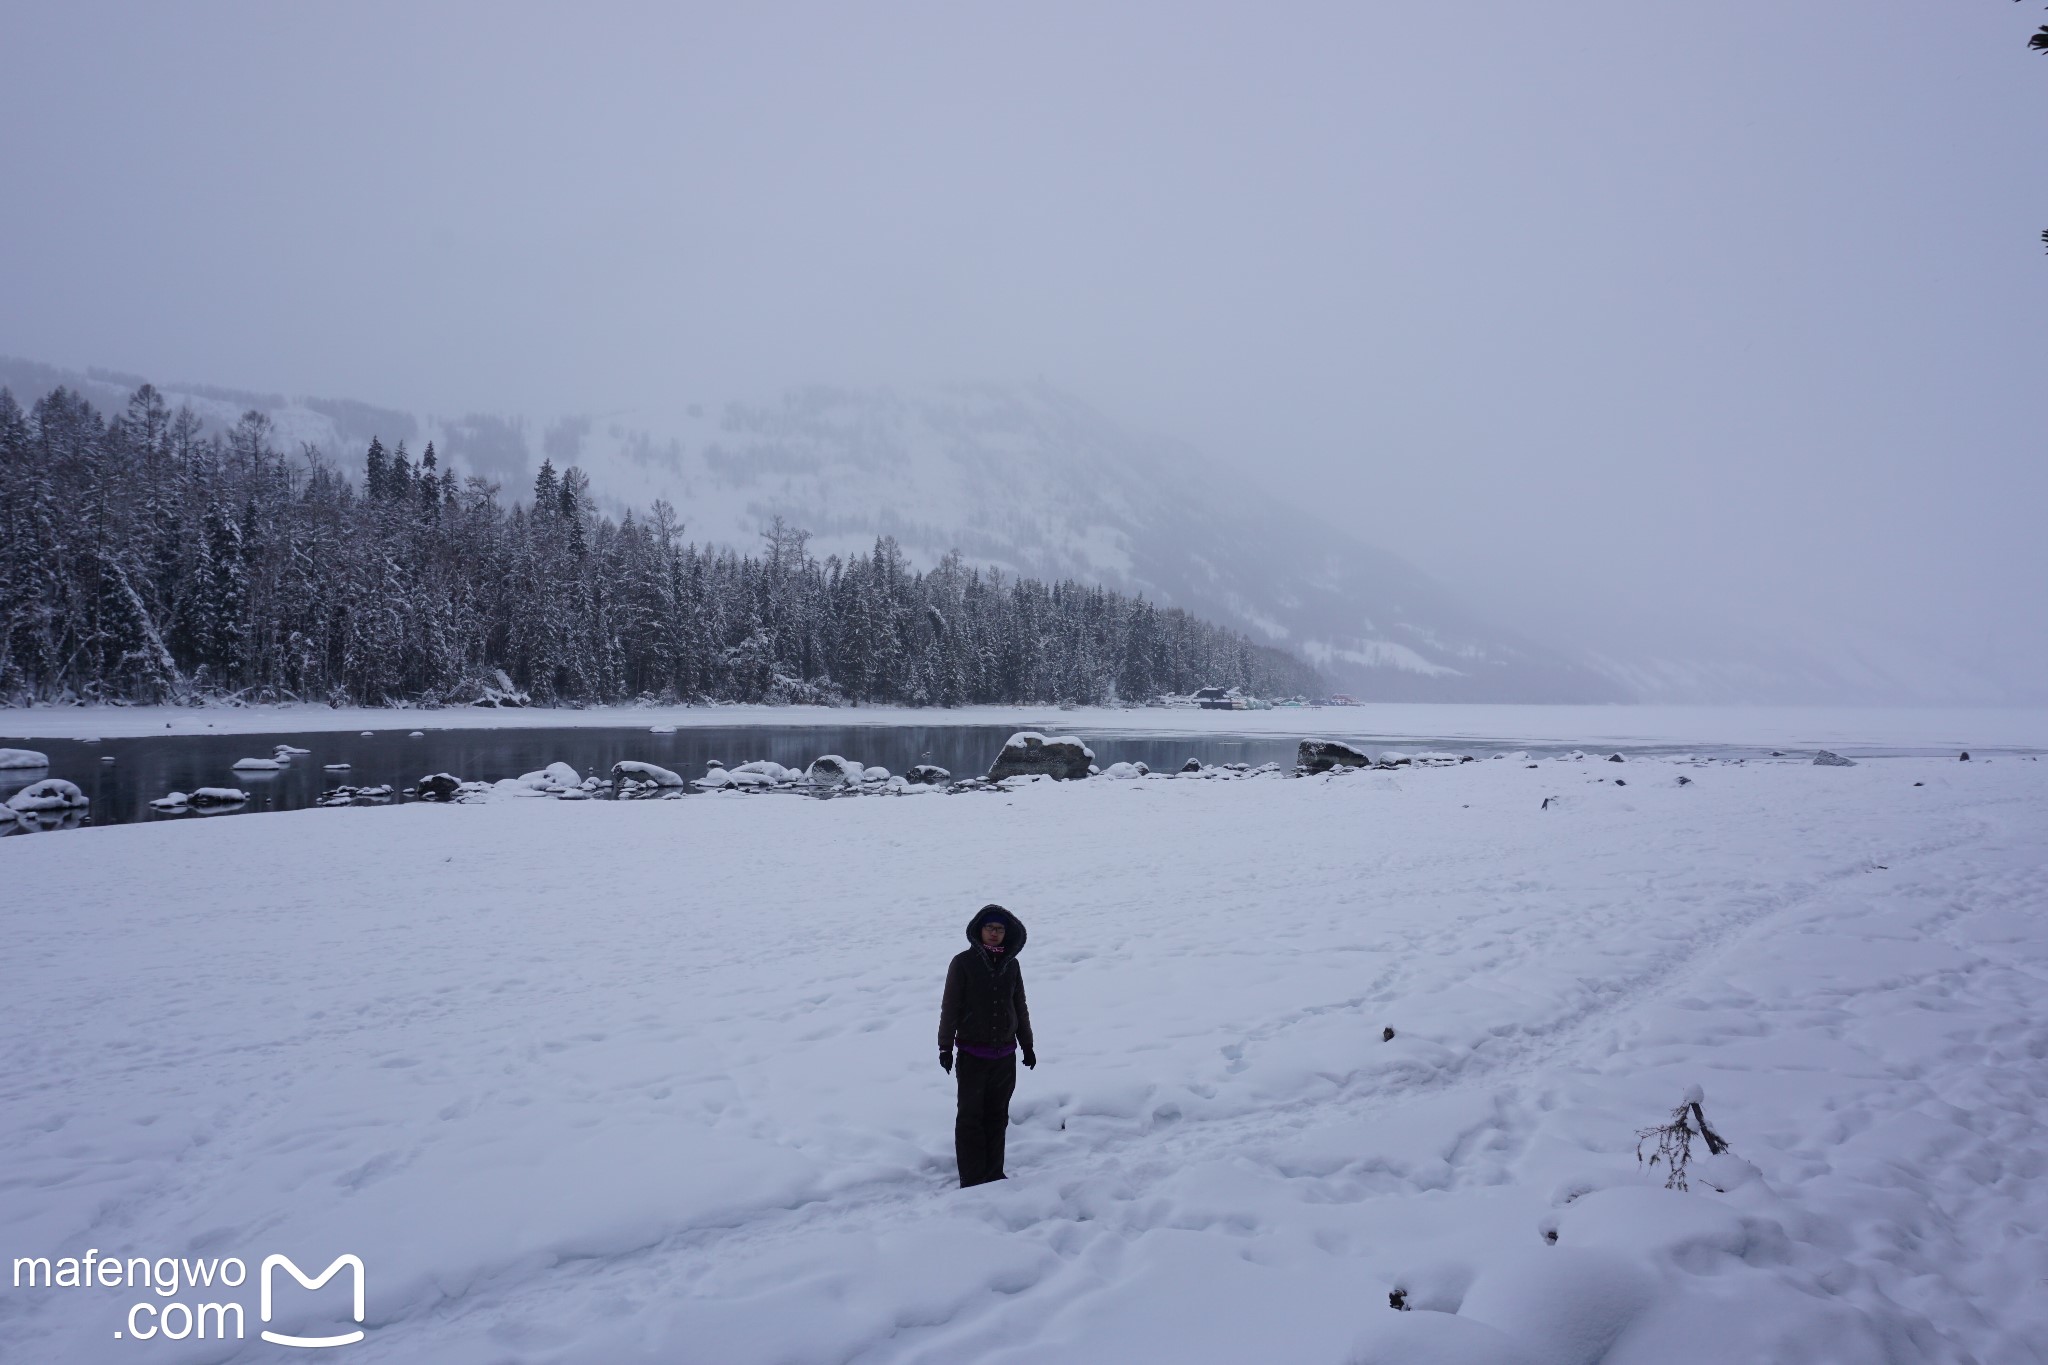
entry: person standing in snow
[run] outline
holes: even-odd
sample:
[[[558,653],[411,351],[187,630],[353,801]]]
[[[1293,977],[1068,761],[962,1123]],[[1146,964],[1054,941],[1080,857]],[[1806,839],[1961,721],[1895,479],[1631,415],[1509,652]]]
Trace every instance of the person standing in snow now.
[[[955,1074],[959,1096],[955,1132],[957,1164],[962,1188],[1003,1178],[1008,1105],[1015,1086],[1018,1048],[1026,1068],[1036,1068],[1033,1035],[1018,959],[1026,939],[1026,928],[1005,907],[989,903],[970,920],[966,933],[970,946],[950,961],[944,989],[938,1037],[941,1068]]]

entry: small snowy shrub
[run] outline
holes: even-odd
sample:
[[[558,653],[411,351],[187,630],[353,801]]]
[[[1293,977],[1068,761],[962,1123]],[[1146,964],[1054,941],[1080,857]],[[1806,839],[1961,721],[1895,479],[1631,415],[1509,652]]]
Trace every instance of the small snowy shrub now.
[[[1654,1137],[1657,1149],[1647,1158],[1648,1165],[1654,1167],[1661,1161],[1668,1170],[1664,1188],[1682,1191],[1688,1189],[1687,1168],[1692,1158],[1692,1144],[1695,1137],[1703,1139],[1710,1155],[1718,1155],[1729,1150],[1728,1143],[1707,1125],[1702,1111],[1703,1093],[1699,1085],[1690,1086],[1667,1123],[1638,1131],[1638,1161],[1645,1161],[1644,1148]]]

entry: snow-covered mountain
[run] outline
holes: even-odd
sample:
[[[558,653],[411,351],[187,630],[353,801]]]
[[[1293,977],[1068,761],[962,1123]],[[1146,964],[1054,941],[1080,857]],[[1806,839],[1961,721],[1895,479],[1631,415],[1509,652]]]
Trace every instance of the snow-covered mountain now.
[[[448,420],[353,404],[159,383],[166,397],[224,428],[252,407],[268,414],[280,446],[315,445],[346,466],[374,434],[419,451],[431,439],[440,457],[522,495],[543,458],[584,468],[599,499],[622,510],[668,499],[694,539],[751,548],[774,516],[811,531],[817,555],[868,549],[879,535],[893,535],[915,564],[930,565],[953,549],[971,562],[1037,576],[1066,576],[1142,593],[1298,653],[1360,699],[1574,701],[1629,700],[1633,691],[1593,668],[1484,622],[1415,567],[1365,542],[1339,513],[1318,518],[1266,494],[1255,463],[1219,464],[1194,449],[1130,431],[1077,399],[1041,386],[954,386],[912,390],[794,389],[763,403],[681,402],[676,411],[565,417],[542,423],[477,415]],[[141,380],[100,370],[79,375],[5,361],[0,377],[25,403],[58,383],[71,383],[111,414]]]
[[[694,539],[751,549],[775,515],[813,532],[813,552],[847,554],[893,534],[915,564],[928,566],[955,548],[970,562],[1041,576],[1070,576],[1148,595],[1297,653],[1361,699],[1438,700],[2008,704],[2039,700],[1995,681],[2028,673],[1997,651],[2018,649],[2012,640],[1988,640],[1976,654],[1906,646],[1882,632],[1837,619],[1775,630],[1752,619],[1655,608],[1636,617],[1548,618],[1515,630],[1496,625],[1421,570],[1367,542],[1370,508],[1301,509],[1267,493],[1255,454],[1220,462],[1190,447],[1132,431],[1075,398],[1041,386],[960,386],[885,390],[795,389],[755,403],[681,397],[665,407],[548,418],[420,415],[357,402],[297,398],[199,385],[158,383],[167,398],[223,431],[253,407],[270,417],[277,446],[313,445],[354,471],[372,435],[419,453],[429,440],[456,468],[501,482],[508,497],[524,497],[543,458],[585,469],[600,500],[617,512],[667,498]],[[0,357],[0,383],[25,404],[63,383],[112,416],[143,379],[103,370],[76,372]]]

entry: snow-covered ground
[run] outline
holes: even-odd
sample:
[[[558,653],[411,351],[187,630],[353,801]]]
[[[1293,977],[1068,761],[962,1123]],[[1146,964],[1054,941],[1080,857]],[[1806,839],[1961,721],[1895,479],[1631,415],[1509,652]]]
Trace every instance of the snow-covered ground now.
[[[1091,733],[1326,735],[1386,740],[1431,739],[1507,744],[1752,746],[1768,748],[1903,749],[2048,748],[2048,708],[1855,708],[1378,703],[1358,706],[1225,712],[1182,708],[1070,708],[1019,706],[949,708],[720,706],[495,709],[457,706],[433,710],[286,705],[235,707],[47,707],[0,709],[0,740],[105,738],[171,734],[241,734],[594,726],[717,726],[990,725]]]
[[[411,1362],[1230,1362],[1571,1363],[2039,1361],[2048,1338],[2048,925],[2048,762],[1867,760],[1861,764],[1512,761],[1306,779],[1093,781],[999,793],[828,801],[716,796],[671,802],[409,806],[99,830],[1,844],[0,1241],[8,1256],[240,1257],[250,1279],[175,1297],[246,1305],[246,1342],[115,1340],[148,1290],[0,1286],[0,1357],[41,1362],[273,1360],[257,1336],[257,1265],[279,1251],[313,1274],[346,1251],[365,1263],[366,1337],[336,1359]],[[935,1064],[939,986],[971,911],[995,899],[1023,918],[1039,1067],[1019,1077],[1007,1182],[961,1192],[951,1178],[952,1085]],[[1679,1193],[1637,1163],[1636,1131],[1664,1120],[1691,1085],[1737,1155]],[[1861,733],[1867,743],[2039,742],[2028,729]],[[1603,709],[1589,748],[1645,714]],[[1766,722],[1722,739],[1792,743]]]

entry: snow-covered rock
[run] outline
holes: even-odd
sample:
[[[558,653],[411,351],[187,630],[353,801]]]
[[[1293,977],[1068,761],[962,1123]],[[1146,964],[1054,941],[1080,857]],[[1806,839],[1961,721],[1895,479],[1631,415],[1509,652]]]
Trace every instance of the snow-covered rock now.
[[[239,760],[232,765],[232,770],[239,772],[253,772],[278,771],[285,767],[285,763],[277,759],[250,757]]]
[[[544,785],[527,780],[538,775],[529,774],[518,778],[506,778],[493,783],[491,789],[495,795],[520,799],[544,799],[550,794]]]
[[[703,776],[691,781],[688,785],[700,790],[713,791],[729,789],[739,785],[733,775],[722,767],[716,767],[708,770]]]
[[[10,748],[0,748],[0,770],[22,770],[46,768],[50,765],[47,755],[38,751]]]
[[[422,776],[416,785],[417,793],[422,800],[445,801],[452,800],[463,786],[461,780],[453,775],[443,772]]]
[[[1813,761],[1813,765],[1820,766],[1838,766],[1843,767],[1856,766],[1854,761],[1830,751],[1822,750],[1817,753]]]
[[[782,765],[769,760],[755,760],[741,765],[731,772],[738,778],[760,778],[772,783],[780,783],[793,780],[798,774]]]
[[[1135,780],[1143,776],[1136,765],[1129,762],[1119,761],[1102,770],[1100,775],[1108,779],[1122,781]]]
[[[1010,777],[1044,775],[1059,780],[1078,780],[1086,777],[1095,755],[1075,736],[1048,737],[1036,731],[1024,731],[1011,735],[986,775],[990,782],[1000,782]]]
[[[918,764],[911,767],[904,776],[909,783],[915,785],[937,785],[947,783],[952,776],[949,770],[937,765],[929,764]]]
[[[1327,771],[1334,767],[1370,767],[1373,761],[1365,752],[1345,742],[1331,739],[1303,739],[1298,746],[1297,766],[1306,773],[1313,774]]]
[[[34,812],[80,808],[89,805],[89,801],[75,784],[63,779],[47,778],[31,784],[9,798],[6,804],[17,812]]]
[[[861,780],[862,765],[837,755],[824,755],[813,761],[805,771],[805,780],[815,786],[827,788],[856,784]]]
[[[273,756],[281,761],[298,756],[303,756],[311,753],[310,749],[280,743],[274,747]]]
[[[553,784],[566,788],[580,786],[583,780],[575,768],[565,762],[557,761],[551,763],[543,770],[548,781]]]
[[[665,788],[681,788],[684,784],[683,779],[673,771],[650,763],[630,760],[624,760],[613,764],[611,775],[615,783],[623,777],[629,777]]]
[[[188,795],[188,804],[200,807],[232,805],[246,802],[249,798],[247,793],[239,789],[226,787],[200,787]]]

